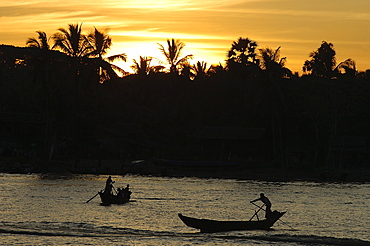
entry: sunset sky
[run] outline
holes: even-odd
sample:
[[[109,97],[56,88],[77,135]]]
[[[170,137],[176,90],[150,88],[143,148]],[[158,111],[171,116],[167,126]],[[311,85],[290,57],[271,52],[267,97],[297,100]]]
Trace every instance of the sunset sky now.
[[[83,0],[2,0],[0,6],[0,44],[24,46],[28,38],[37,37],[36,30],[45,31],[50,37],[59,27],[67,28],[68,24],[83,23],[83,33],[89,33],[95,25],[99,31],[108,28],[113,44],[109,55],[125,53],[129,56],[127,62],[118,64],[127,70],[139,56],[152,56],[162,59],[157,43],[165,44],[167,39],[179,39],[186,44],[182,55],[194,54],[194,58],[191,63],[206,61],[208,65],[223,63],[232,43],[240,37],[256,40],[260,48],[269,47],[275,49],[281,45],[281,57],[288,57],[286,66],[294,72],[301,72],[304,61],[308,59],[310,52],[317,50],[323,40],[333,43],[338,63],[348,58],[355,60],[358,70],[370,69],[370,0],[364,0],[259,0],[204,0],[200,1],[190,0],[175,1],[171,0]]]

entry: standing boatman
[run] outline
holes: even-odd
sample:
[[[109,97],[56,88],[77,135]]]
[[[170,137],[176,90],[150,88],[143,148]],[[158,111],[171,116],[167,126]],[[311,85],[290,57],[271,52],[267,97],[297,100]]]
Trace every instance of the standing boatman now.
[[[264,194],[265,193],[260,193],[260,197],[252,201],[249,202],[252,203],[256,201],[260,201],[259,200],[263,202],[266,207],[266,211],[265,216],[266,219],[270,218],[271,213],[272,213],[271,209],[272,205],[270,201]]]
[[[114,181],[113,182],[111,176],[109,176],[106,181],[106,183],[104,191],[105,194],[112,194],[113,185]]]

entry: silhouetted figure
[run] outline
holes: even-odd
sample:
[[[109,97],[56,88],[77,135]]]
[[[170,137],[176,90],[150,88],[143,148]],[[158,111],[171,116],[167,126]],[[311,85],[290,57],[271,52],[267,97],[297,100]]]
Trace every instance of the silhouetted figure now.
[[[260,197],[252,201],[249,201],[252,203],[256,201],[260,201],[259,200],[263,202],[266,207],[266,211],[265,216],[266,219],[270,218],[272,213],[271,209],[272,205],[269,199],[265,196],[264,197],[264,193],[260,193]]]
[[[124,198],[124,189],[118,188],[117,190],[117,194],[118,198],[123,200]]]
[[[109,176],[106,181],[106,183],[104,191],[105,194],[112,194],[113,185],[114,181],[113,182],[111,176]]]
[[[127,184],[126,188],[123,189],[123,195],[125,200],[129,200],[130,198],[131,193],[132,193],[129,189],[129,184]]]

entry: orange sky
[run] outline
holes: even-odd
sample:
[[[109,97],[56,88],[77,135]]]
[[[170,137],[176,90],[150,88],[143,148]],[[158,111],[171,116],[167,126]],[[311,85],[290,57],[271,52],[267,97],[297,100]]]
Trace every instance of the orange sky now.
[[[333,43],[337,54],[337,63],[349,58],[356,61],[358,70],[370,69],[370,0],[357,0],[353,1],[343,0],[260,0],[204,0],[200,1],[190,0],[158,0],[154,1],[146,0],[92,0],[88,1],[74,0],[2,0],[0,8],[0,44],[24,46],[27,39],[31,37],[37,37],[36,30],[44,31],[50,36],[56,32],[59,27],[66,28],[68,24],[83,23],[83,31],[88,34],[94,26],[101,30],[109,28],[109,34],[112,38],[113,44],[110,54],[126,53],[128,57],[128,62],[118,64],[128,71],[133,59],[137,59],[141,56],[153,56],[162,60],[157,43],[165,44],[166,40],[172,38],[179,39],[186,43],[183,55],[193,54],[194,58],[192,62],[205,61],[209,64],[223,62],[232,43],[240,37],[256,40],[260,48],[270,47],[274,49],[281,46],[281,56],[287,56],[287,67],[293,71],[301,72],[304,61],[308,59],[309,53],[317,49],[323,40]]]

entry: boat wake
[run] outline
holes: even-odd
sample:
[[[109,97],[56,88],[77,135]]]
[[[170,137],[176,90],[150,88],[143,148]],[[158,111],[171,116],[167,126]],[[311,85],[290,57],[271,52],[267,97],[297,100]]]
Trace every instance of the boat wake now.
[[[84,223],[60,222],[29,222],[9,223],[3,222],[0,226],[0,233],[17,234],[31,235],[46,236],[56,236],[79,237],[101,237],[124,236],[130,235],[149,234],[144,231],[131,229],[127,228],[119,228],[108,226],[101,226],[99,227],[92,224]]]
[[[268,244],[317,245],[370,246],[370,241],[360,240],[361,239],[341,238],[330,237],[311,235],[292,235],[287,233],[281,234],[254,234],[247,232],[204,233],[190,233],[162,231],[140,230],[121,227],[103,226],[96,226],[92,224],[84,223],[60,222],[24,222],[12,223],[2,222],[0,225],[0,234],[31,236],[54,237],[107,238],[117,238],[117,240],[125,238],[151,238],[155,239],[166,238],[173,238],[180,242],[187,241],[195,243],[207,241],[210,242],[218,242],[223,241],[227,245],[247,244],[250,242],[260,242],[261,245]]]
[[[230,235],[220,236],[215,236],[221,239],[234,240],[254,240],[275,243],[280,243],[285,244],[292,243],[296,243],[300,245],[331,245],[342,246],[340,245],[347,246],[370,246],[370,241],[366,241],[358,239],[344,238],[327,237],[323,236],[309,235],[297,235],[281,234],[277,235],[272,235],[260,236],[262,235],[254,236],[239,236],[241,235],[235,236]]]

